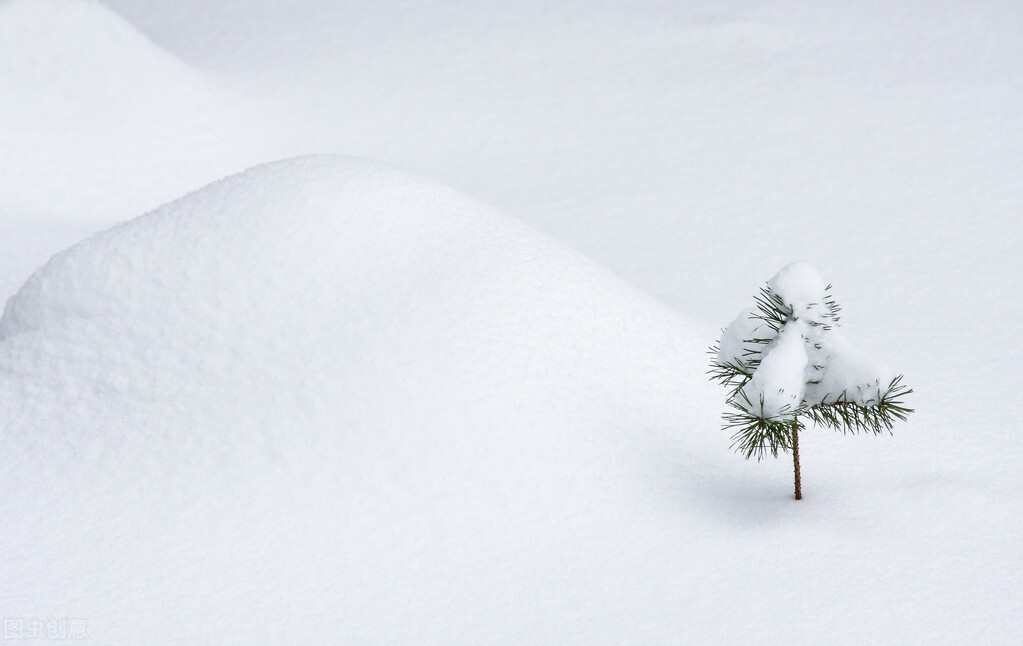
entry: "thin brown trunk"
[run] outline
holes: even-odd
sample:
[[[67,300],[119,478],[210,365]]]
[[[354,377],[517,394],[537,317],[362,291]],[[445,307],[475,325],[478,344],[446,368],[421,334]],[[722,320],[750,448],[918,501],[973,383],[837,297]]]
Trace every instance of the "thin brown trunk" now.
[[[798,426],[796,422],[793,422],[792,427],[792,445],[794,468],[795,498],[797,500],[802,500],[801,489],[800,465],[799,460],[798,435]]]

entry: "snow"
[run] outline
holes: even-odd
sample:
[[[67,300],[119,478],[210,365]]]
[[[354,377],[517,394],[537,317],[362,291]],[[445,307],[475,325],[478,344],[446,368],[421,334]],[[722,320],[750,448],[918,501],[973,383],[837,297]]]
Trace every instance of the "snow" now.
[[[830,334],[829,344],[822,365],[826,367],[814,375],[819,383],[809,384],[805,398],[808,402],[819,403],[825,400],[834,401],[836,396],[843,394],[846,400],[865,406],[876,404],[896,375],[887,363],[871,357],[856,349],[841,332]]]
[[[756,348],[747,348],[745,341],[754,339],[773,340],[777,333],[772,328],[756,316],[757,312],[756,308],[750,308],[740,313],[722,332],[718,345],[718,351],[715,357],[717,363],[747,367],[748,354]]]
[[[192,69],[153,44],[117,14],[97,2],[60,0],[9,0],[0,4],[0,121],[5,125],[0,130],[0,202],[10,214],[70,222],[92,222],[94,228],[136,215],[217,178],[262,160],[270,152],[264,141],[252,140],[252,130],[271,131],[244,101],[236,86]]]
[[[334,2],[9,0],[0,3],[0,296],[12,298],[0,325],[0,510],[0,615],[6,620],[85,618],[93,643],[860,643],[1013,644],[1023,630],[1021,426],[1010,408],[1017,386],[991,370],[1023,361],[1014,339],[1023,313],[1020,287],[1022,13],[1013,3],[749,3],[577,2]],[[869,397],[882,357],[905,374],[917,412],[890,437],[848,438],[808,429],[800,439],[805,500],[791,501],[791,463],[745,461],[729,452],[720,388],[706,381],[706,348],[756,282],[799,257],[832,280],[850,342],[834,337],[832,363]]]
[[[816,268],[805,262],[794,262],[782,268],[766,283],[764,299],[778,297],[786,318],[779,332],[761,318],[762,314],[756,306],[745,310],[722,332],[714,362],[718,365],[738,367],[751,376],[735,401],[748,412],[763,418],[792,418],[799,410],[839,398],[865,406],[878,403],[884,391],[896,376],[887,364],[872,358],[856,348],[836,329],[838,324],[828,291],[830,287]],[[750,360],[759,357],[759,364],[751,366]]]
[[[17,605],[20,590],[44,608],[75,607],[106,640],[126,639],[136,622],[200,640],[211,638],[212,623],[183,628],[176,617],[197,615],[210,598],[236,606],[229,616],[239,643],[260,637],[255,618],[290,608],[346,617],[343,637],[388,641],[409,628],[445,635],[429,618],[456,604],[485,625],[506,614],[507,595],[491,586],[527,587],[536,570],[524,567],[518,544],[543,562],[560,560],[581,530],[609,536],[652,501],[636,477],[658,463],[647,453],[672,430],[662,424],[706,390],[702,375],[688,372],[700,351],[685,341],[703,333],[591,263],[516,222],[454,192],[371,162],[313,156],[259,166],[84,241],[51,259],[8,302],[0,323],[0,398],[22,405],[3,410],[4,454],[23,455],[5,474],[2,505],[20,518],[17,530],[3,533],[5,552],[24,555],[5,572],[3,604]],[[427,582],[440,600],[418,599],[411,623],[390,628],[394,601]],[[152,586],[141,600],[123,577],[143,575]],[[540,608],[523,599],[505,622]],[[300,582],[281,607],[278,589],[287,581]],[[42,576],[48,568],[63,572],[58,581]],[[283,636],[284,623],[261,628]],[[196,600],[178,600],[184,584]],[[596,549],[614,558],[603,537]],[[433,579],[448,570],[453,581]]]
[[[739,400],[747,411],[765,418],[791,418],[803,403],[808,357],[803,336],[805,325],[796,324],[785,328],[774,340],[749,382],[742,390],[743,397]]]
[[[816,268],[805,262],[794,262],[784,267],[767,282],[768,289],[782,299],[792,309],[792,317],[796,320],[806,320],[812,324],[825,325],[829,317],[826,305],[826,291],[828,286]]]

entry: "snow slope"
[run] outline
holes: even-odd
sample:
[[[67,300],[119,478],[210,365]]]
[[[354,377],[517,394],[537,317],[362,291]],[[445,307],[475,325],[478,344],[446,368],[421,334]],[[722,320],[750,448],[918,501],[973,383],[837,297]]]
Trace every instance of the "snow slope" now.
[[[919,298],[934,303],[951,291],[970,327],[986,326],[1009,306],[1016,321],[1023,311],[990,297],[1013,290],[1014,270],[1023,270],[1011,249],[1023,240],[1018,214],[1023,206],[1023,134],[1017,114],[1023,99],[1023,10],[1006,0],[900,2],[838,2],[811,6],[790,0],[702,2],[635,0],[377,2],[357,5],[311,0],[280,3],[263,0],[149,2],[106,0],[157,42],[192,64],[247,76],[267,97],[267,106],[302,151],[341,152],[390,161],[469,192],[586,253],[655,297],[715,327],[726,323],[747,291],[794,259],[817,265],[839,286],[848,316],[863,316],[867,333],[882,327],[884,312],[910,317],[905,290],[885,290],[887,277],[927,272]],[[910,336],[878,335],[886,356],[913,341]],[[943,326],[928,326],[926,335],[954,344]],[[970,289],[983,275],[985,290]]]
[[[18,457],[4,474],[2,507],[20,522],[4,527],[2,552],[9,555],[0,601],[6,612],[74,612],[87,618],[104,644],[144,633],[173,642],[220,640],[217,626],[228,625],[230,644],[258,640],[336,643],[338,636],[381,643],[417,637],[476,639],[494,626],[527,619],[557,630],[557,617],[530,616],[564,593],[560,584],[535,598],[536,577],[558,576],[559,561],[579,549],[613,550],[643,508],[666,495],[642,474],[666,467],[650,450],[700,417],[680,414],[710,389],[690,367],[701,352],[691,341],[705,335],[579,256],[466,198],[375,164],[336,158],[305,158],[261,166],[208,187],[143,217],[106,231],[56,256],[9,301],[0,324],[4,455]],[[443,610],[454,605],[465,609],[464,623]],[[600,578],[599,571],[563,575]]]
[[[269,131],[229,82],[191,69],[155,45],[114,12],[97,2],[77,0],[10,0],[0,3],[0,152],[0,209],[9,217],[108,223],[136,215],[198,186],[266,157],[265,141],[252,136],[255,131],[268,138]]]

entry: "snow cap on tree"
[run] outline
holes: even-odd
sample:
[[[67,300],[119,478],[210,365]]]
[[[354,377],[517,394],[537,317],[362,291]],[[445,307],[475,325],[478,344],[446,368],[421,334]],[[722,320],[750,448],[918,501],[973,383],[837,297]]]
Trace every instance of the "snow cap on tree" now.
[[[795,262],[783,268],[762,288],[753,305],[738,316],[723,332],[718,345],[712,348],[711,377],[730,388],[728,403],[733,410],[725,415],[726,427],[737,429],[733,439],[746,458],[792,449],[797,463],[797,495],[798,499],[798,430],[804,427],[803,419],[846,432],[869,431],[876,434],[891,429],[895,418],[904,420],[910,411],[900,399],[911,392],[886,364],[867,357],[849,344],[837,329],[840,309],[830,294],[830,287],[815,268],[804,262]]]

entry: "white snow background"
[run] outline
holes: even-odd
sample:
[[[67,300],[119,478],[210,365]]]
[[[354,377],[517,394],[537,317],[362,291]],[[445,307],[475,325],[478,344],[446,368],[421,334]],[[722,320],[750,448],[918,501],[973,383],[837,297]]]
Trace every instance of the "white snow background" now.
[[[1014,2],[705,3],[683,2],[337,2],[8,0],[0,3],[0,293],[7,302],[0,324],[0,618],[17,621],[82,618],[92,643],[517,644],[531,643],[1016,644],[1023,631],[1023,426],[1018,416],[1023,223],[1023,8]],[[726,393],[706,380],[707,349],[767,278],[794,259],[812,263],[834,287],[846,339],[905,375],[917,412],[890,437],[846,437],[820,428],[801,435],[804,501],[792,501],[790,461],[744,462],[719,426]]]

